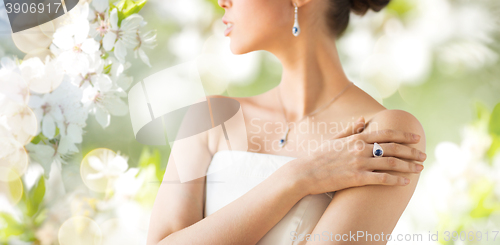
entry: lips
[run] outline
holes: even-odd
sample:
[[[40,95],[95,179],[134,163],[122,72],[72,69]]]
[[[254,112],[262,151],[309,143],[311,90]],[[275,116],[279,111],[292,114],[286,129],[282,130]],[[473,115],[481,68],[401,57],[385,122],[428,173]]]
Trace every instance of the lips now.
[[[228,36],[231,31],[233,28],[233,23],[223,18],[222,21],[227,27],[225,31],[224,30],[224,35],[227,36]]]
[[[225,29],[224,34],[226,36],[228,36],[232,29],[233,28],[233,24],[231,23],[230,22],[227,26],[227,29]]]

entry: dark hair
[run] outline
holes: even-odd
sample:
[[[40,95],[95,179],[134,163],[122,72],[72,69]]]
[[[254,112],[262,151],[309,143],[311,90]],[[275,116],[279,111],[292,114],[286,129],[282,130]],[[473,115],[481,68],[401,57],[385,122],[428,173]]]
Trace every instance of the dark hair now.
[[[365,15],[368,10],[371,9],[376,12],[380,11],[382,9],[389,4],[390,0],[328,0],[330,5],[327,14],[327,24],[330,30],[335,37],[338,38],[343,34],[347,27],[349,22],[349,16],[351,11],[356,14],[361,16]]]

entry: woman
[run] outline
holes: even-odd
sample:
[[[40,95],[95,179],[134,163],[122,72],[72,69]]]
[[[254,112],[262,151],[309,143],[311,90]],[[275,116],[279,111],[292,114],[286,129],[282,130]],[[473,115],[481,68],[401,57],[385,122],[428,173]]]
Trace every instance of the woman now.
[[[216,183],[211,175],[180,184],[174,160],[170,159],[154,206],[149,229],[148,244],[386,244],[387,235],[392,231],[414,192],[425,157],[425,135],[422,127],[416,118],[404,111],[386,109],[362,90],[351,84],[344,73],[338,57],[335,42],[347,27],[350,10],[362,15],[369,9],[378,11],[388,4],[386,0],[219,0],[219,4],[226,12],[222,21],[228,25],[225,35],[231,38],[231,49],[234,54],[242,54],[257,50],[266,50],[277,56],[283,66],[282,80],[279,86],[255,97],[237,98],[243,111],[248,135],[248,150],[244,147],[232,151],[237,160],[231,167],[234,171],[215,173],[219,177],[234,177],[230,183]],[[230,151],[225,151],[224,136],[208,132],[198,135],[199,143],[190,146],[199,164],[211,165],[222,163]],[[340,130],[317,130],[320,123]],[[243,173],[259,173],[266,178],[251,178]],[[342,146],[334,150],[325,150],[325,144]],[[356,124],[352,120],[361,116]],[[380,145],[383,151],[376,151]],[[308,130],[295,130],[300,127]]]

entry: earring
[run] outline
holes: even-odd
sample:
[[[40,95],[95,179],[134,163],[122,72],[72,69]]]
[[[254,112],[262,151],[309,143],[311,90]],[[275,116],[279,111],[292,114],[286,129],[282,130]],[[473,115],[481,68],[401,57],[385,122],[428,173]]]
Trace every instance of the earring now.
[[[295,2],[294,4],[295,8],[295,12],[294,25],[292,31],[293,34],[296,38],[300,33],[300,29],[298,21],[298,8]]]

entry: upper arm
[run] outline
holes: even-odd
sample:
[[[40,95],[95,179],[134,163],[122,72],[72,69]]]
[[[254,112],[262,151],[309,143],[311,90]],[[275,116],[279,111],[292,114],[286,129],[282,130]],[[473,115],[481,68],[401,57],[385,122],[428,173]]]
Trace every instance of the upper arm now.
[[[205,180],[205,176],[199,175],[200,171],[204,171],[210,163],[212,156],[208,146],[208,132],[204,132],[191,137],[183,142],[176,141],[171,152],[163,179],[161,183],[153,207],[148,232],[147,244],[156,244],[172,233],[185,228],[203,219],[204,200]],[[197,175],[202,177],[197,178],[181,183],[185,178],[181,178],[178,173],[184,174],[194,168],[196,168]]]
[[[189,226],[203,219],[205,176],[187,182],[181,183],[177,170],[176,164],[171,154],[169,159],[163,180],[159,188],[153,207],[148,230],[148,244],[156,244],[164,238],[172,233]],[[210,161],[210,156],[203,154],[199,154],[199,161],[207,163]]]
[[[360,238],[358,242],[354,241],[343,242],[342,244],[386,244],[386,235],[391,233],[410,200],[416,187],[420,173],[406,173],[390,171],[379,171],[398,175],[409,178],[411,182],[405,186],[369,185],[344,189],[337,192],[312,233],[322,235],[324,231],[333,233],[333,238],[334,242],[322,242],[325,244],[335,244],[335,235],[338,234],[342,235],[352,233],[357,234],[358,231],[366,236],[367,233],[374,235],[376,234],[384,236],[383,240],[375,241],[366,241],[365,237]],[[409,144],[409,146],[416,148],[425,153],[425,137],[423,128],[416,118],[410,114],[406,112],[398,110],[385,110],[376,114],[370,122],[365,130],[372,131],[390,129],[414,133],[421,136],[420,141],[416,144]],[[321,244],[315,242],[312,244]]]
[[[229,144],[224,135],[228,134],[231,139],[231,150],[247,150],[246,133],[241,109],[236,113],[240,113],[230,118],[222,118],[228,114],[219,113],[214,117],[207,107],[205,111],[189,108],[182,120],[179,132],[189,132],[192,127],[198,129],[199,125],[204,124],[203,120],[210,120],[213,127],[203,132],[175,141],[167,166],[163,180],[159,188],[152,212],[148,232],[148,244],[155,244],[172,233],[183,229],[203,219],[204,215],[205,192],[206,176],[213,154],[218,150],[229,149]],[[215,108],[212,101],[208,106],[219,111],[229,111],[235,103],[218,103]],[[214,122],[220,121],[224,119],[224,128],[218,124],[214,126]],[[214,98],[222,98],[218,96],[210,96],[206,98],[210,101]],[[201,116],[204,112],[205,117]]]

